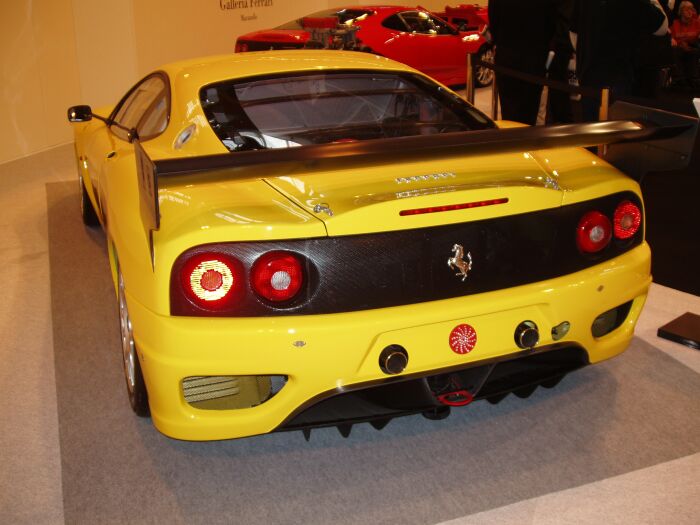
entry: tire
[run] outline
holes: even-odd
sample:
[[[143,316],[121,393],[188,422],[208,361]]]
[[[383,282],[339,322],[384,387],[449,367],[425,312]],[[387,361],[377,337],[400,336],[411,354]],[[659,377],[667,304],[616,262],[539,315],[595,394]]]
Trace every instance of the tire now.
[[[92,203],[89,198],[82,175],[79,175],[79,188],[81,200],[80,205],[82,220],[85,225],[91,227],[99,226],[99,219]]]
[[[494,76],[494,70],[481,66],[475,64],[473,68],[474,87],[486,87],[492,84]],[[494,51],[493,47],[489,45],[486,45],[481,47],[477,55],[477,59],[485,62],[494,63]]]
[[[125,290],[123,278],[120,270],[117,270],[118,280],[118,298],[120,329],[121,338],[122,358],[124,373],[130,405],[134,413],[140,417],[146,417],[150,416],[150,411],[147,392],[133,336],[132,328],[125,297]]]

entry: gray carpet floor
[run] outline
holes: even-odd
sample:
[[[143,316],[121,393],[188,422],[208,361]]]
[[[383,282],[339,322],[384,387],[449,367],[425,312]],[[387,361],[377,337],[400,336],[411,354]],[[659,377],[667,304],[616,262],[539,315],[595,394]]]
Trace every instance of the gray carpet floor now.
[[[79,218],[76,187],[51,183],[47,187],[54,345],[65,520],[69,523],[122,522],[225,523],[436,523],[622,474],[700,452],[700,376],[637,338],[626,353],[613,360],[572,374],[553,390],[539,390],[525,401],[511,396],[497,406],[480,402],[456,411],[448,420],[433,422],[418,416],[394,420],[380,433],[366,424],[357,426],[346,440],[334,429],[315,430],[308,444],[299,432],[274,434],[238,440],[206,443],[179,442],[160,435],[147,420],[136,418],[129,410],[121,368],[114,291],[109,278],[103,233],[84,229]]]

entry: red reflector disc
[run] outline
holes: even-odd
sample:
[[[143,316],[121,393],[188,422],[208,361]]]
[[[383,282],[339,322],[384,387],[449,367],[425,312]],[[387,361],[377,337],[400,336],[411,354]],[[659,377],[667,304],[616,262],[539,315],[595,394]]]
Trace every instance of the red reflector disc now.
[[[223,284],[223,277],[221,273],[215,270],[210,269],[205,271],[201,278],[200,283],[201,287],[205,290],[212,292],[220,288]]]
[[[477,342],[477,335],[475,329],[471,326],[467,324],[460,324],[451,331],[449,338],[449,344],[451,349],[458,354],[465,354],[473,350]]]
[[[180,270],[181,285],[183,290],[192,303],[198,307],[210,310],[220,310],[231,305],[233,300],[240,295],[242,288],[242,279],[238,261],[224,254],[205,252],[193,255],[189,258]]]

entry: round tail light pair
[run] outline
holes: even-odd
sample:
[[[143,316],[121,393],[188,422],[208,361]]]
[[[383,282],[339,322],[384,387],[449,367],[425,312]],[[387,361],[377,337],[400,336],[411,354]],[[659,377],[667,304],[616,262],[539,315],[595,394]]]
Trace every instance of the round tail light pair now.
[[[628,239],[636,234],[641,224],[641,211],[637,205],[629,201],[623,201],[617,207],[613,215],[613,222],[605,215],[598,211],[587,212],[578,223],[576,234],[577,245],[583,253],[597,253],[604,249],[610,242],[613,235],[620,240]]]
[[[190,259],[181,270],[181,285],[192,302],[202,308],[213,310],[222,310],[230,307],[244,294],[246,286],[245,273],[242,263],[229,255],[218,253],[201,253]],[[275,251],[266,253],[255,262],[250,272],[250,282],[253,289],[261,298],[274,302],[285,302],[294,298],[303,285],[303,271],[299,258],[288,252]]]

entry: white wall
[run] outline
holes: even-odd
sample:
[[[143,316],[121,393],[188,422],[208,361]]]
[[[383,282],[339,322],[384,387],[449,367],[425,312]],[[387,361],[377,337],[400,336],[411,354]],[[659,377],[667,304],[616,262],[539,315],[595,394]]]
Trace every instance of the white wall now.
[[[66,33],[65,38],[73,37],[75,41],[80,82],[80,90],[72,104],[86,103],[96,107],[115,103],[134,82],[138,75],[137,52],[135,38],[133,0],[72,0],[72,9],[75,31],[73,35]]]
[[[70,133],[65,121],[65,108],[79,97],[80,89],[79,73],[77,65],[71,0],[15,0],[3,2],[0,26],[0,162],[10,160],[43,150],[57,144],[64,143],[70,139]]]

